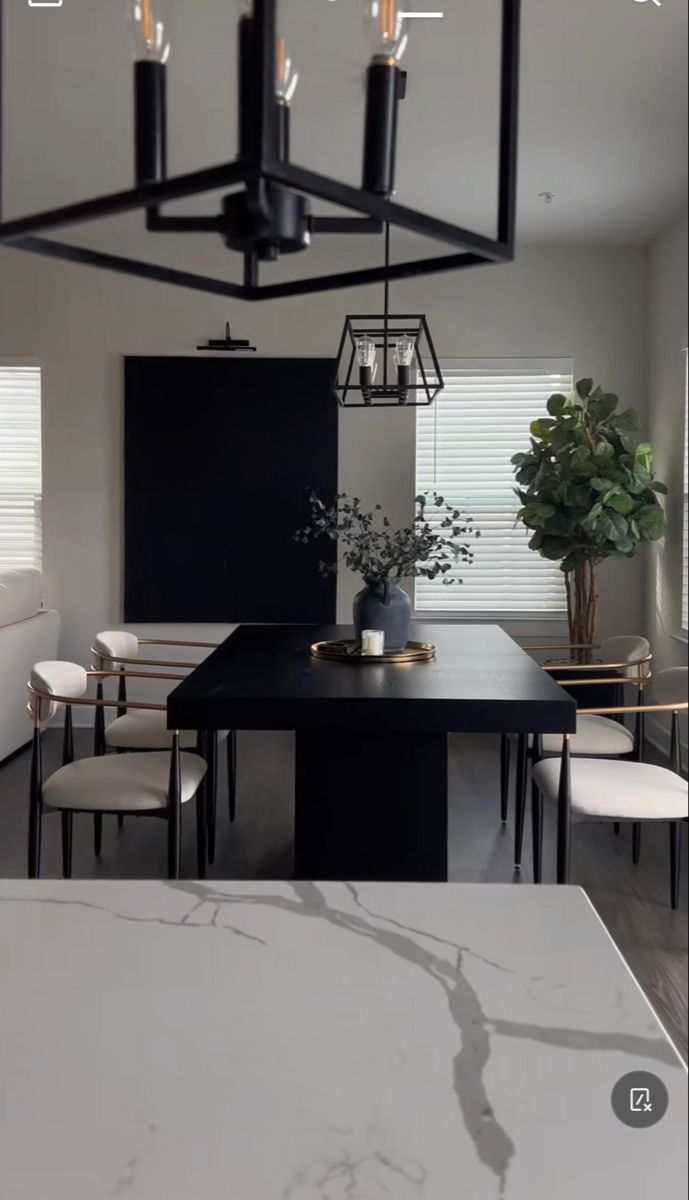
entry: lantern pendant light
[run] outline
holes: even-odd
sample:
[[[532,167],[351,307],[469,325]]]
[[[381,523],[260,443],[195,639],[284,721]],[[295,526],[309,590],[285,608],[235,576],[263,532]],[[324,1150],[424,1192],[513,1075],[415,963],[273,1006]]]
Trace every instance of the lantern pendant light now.
[[[360,0],[371,51],[366,80],[366,102],[361,185],[334,180],[290,161],[290,106],[299,79],[277,21],[278,0],[226,0],[228,17],[238,24],[238,58],[236,75],[239,103],[239,144],[236,159],[181,175],[170,175],[167,112],[167,73],[174,46],[166,21],[166,0],[120,0],[130,20],[134,54],[134,185],[125,190],[2,222],[2,161],[0,165],[0,244],[45,256],[219,295],[253,301],[303,295],[513,260],[516,201],[520,0],[500,0],[502,15],[500,42],[500,119],[497,149],[499,168],[496,237],[488,237],[397,202],[394,196],[399,103],[406,93],[407,76],[400,66],[409,40],[409,22],[399,0]],[[140,211],[148,233],[213,235],[243,258],[243,278],[209,277],[61,241],[55,234],[86,222]],[[304,254],[316,235],[380,235],[390,225],[449,247],[444,254],[394,264],[281,282],[261,280],[261,273],[285,254]],[[221,190],[225,193],[216,215],[170,214],[164,206]],[[399,379],[409,365],[409,348],[401,339],[397,351]],[[344,210],[344,215],[327,216],[312,212],[312,200]],[[3,121],[3,74],[0,54],[0,129]],[[308,63],[301,69],[301,86],[306,94]],[[7,0],[0,0],[0,28]],[[193,0],[201,13],[206,0]],[[319,20],[329,20],[326,4]]]
[[[429,407],[445,385],[426,315],[420,314],[390,314],[390,284],[385,278],[383,313],[378,315],[347,315],[339,347],[333,389],[342,407]],[[385,268],[390,269],[390,226],[385,227]]]

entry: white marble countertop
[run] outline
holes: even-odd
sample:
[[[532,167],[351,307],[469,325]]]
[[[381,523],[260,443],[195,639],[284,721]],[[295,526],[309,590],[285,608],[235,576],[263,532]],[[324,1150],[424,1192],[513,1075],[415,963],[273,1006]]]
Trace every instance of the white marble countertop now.
[[[687,1077],[677,1054],[583,893],[576,889],[477,885],[49,882],[2,881],[0,885],[0,1196],[5,1200],[495,1200],[673,1200],[686,1192]],[[670,1092],[670,1110],[655,1128],[634,1131],[618,1122],[609,1096],[618,1078],[637,1068],[658,1074]]]

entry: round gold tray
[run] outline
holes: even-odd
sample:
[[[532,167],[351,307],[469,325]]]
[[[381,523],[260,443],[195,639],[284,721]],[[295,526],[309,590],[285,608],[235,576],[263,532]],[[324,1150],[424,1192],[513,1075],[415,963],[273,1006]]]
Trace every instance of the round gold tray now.
[[[410,641],[404,650],[387,652],[380,656],[363,655],[356,640],[351,640],[314,643],[311,648],[312,656],[324,660],[364,664],[394,664],[430,661],[435,657],[437,646],[427,643]]]

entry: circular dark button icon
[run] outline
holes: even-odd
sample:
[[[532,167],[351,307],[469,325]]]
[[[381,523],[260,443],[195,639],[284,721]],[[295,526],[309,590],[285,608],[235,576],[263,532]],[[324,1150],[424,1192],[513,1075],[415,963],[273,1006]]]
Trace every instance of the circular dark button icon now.
[[[669,1097],[667,1089],[662,1080],[655,1075],[645,1071],[636,1071],[623,1076],[614,1086],[611,1097],[611,1104],[615,1114],[621,1122],[632,1128],[648,1128],[655,1125],[664,1117],[669,1105]]]

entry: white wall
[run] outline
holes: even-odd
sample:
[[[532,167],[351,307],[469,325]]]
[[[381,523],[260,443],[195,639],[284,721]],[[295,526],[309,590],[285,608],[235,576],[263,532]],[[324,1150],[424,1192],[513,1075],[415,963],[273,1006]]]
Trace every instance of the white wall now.
[[[687,664],[687,643],[679,638],[681,607],[681,571],[683,540],[683,460],[685,409],[685,350],[688,343],[688,280],[687,275],[688,228],[686,218],[670,228],[653,246],[650,253],[650,355],[649,430],[656,452],[657,475],[670,487],[667,509],[667,537],[651,549],[647,587],[648,625],[655,658],[655,670]]]
[[[49,601],[63,611],[63,655],[83,659],[92,632],[121,620],[122,567],[122,354],[188,354],[199,341],[219,334],[229,314],[235,333],[253,337],[263,355],[334,354],[345,312],[375,310],[382,300],[377,288],[251,306],[36,258],[16,251],[0,251],[0,355],[38,357],[44,365],[45,566]],[[647,374],[646,261],[641,249],[522,247],[517,263],[396,285],[392,297],[402,310],[427,312],[441,356],[572,356],[579,375],[590,374],[644,412]],[[341,416],[340,487],[372,504],[381,503],[395,522],[408,518],[412,508],[414,469],[414,412],[354,410]],[[602,572],[603,631],[637,632],[643,624],[643,563],[612,564]],[[325,273],[348,265],[371,265],[372,242],[330,241],[311,251],[310,269]],[[343,575],[339,587],[340,617],[346,619],[356,581]],[[216,275],[226,270],[225,252],[213,243],[202,250]]]

